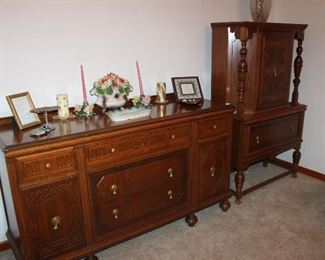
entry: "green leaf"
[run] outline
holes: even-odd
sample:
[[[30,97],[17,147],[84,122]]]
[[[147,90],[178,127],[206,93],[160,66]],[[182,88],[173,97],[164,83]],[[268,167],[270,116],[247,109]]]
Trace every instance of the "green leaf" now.
[[[112,86],[109,86],[106,90],[106,94],[108,95],[112,95],[113,94],[113,90]]]
[[[123,87],[120,86],[119,88],[119,92],[120,94],[124,94],[124,92],[125,92]]]
[[[96,93],[99,95],[105,95],[105,89],[103,89],[99,87],[97,88],[96,89]]]

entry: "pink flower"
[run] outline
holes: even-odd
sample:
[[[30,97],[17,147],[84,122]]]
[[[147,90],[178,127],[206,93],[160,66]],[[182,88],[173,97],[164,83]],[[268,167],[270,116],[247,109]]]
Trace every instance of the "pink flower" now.
[[[150,96],[146,95],[147,96],[142,96],[141,101],[141,103],[145,106],[149,105],[150,103],[150,99],[151,101]]]

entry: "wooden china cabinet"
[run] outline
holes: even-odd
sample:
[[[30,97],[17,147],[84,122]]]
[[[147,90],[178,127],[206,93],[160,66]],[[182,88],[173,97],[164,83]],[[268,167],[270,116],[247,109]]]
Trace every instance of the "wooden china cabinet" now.
[[[241,196],[276,179],[291,173],[295,178],[300,157],[300,148],[302,140],[303,123],[306,106],[298,103],[298,87],[300,83],[300,75],[303,63],[301,55],[303,50],[302,45],[304,38],[304,31],[308,25],[300,24],[291,24],[244,22],[231,22],[227,23],[212,23],[212,100],[217,104],[232,103],[236,108],[233,119],[232,167],[238,171],[235,177],[236,191],[236,202],[240,204]],[[293,158],[293,167],[289,171],[243,191],[245,177],[244,172],[251,164],[261,161],[273,160],[277,155],[290,149],[294,149]],[[289,101],[291,73],[292,67],[294,68],[293,79],[293,90],[291,100]],[[293,61],[294,44],[297,40],[296,56]]]
[[[196,224],[197,218],[194,213],[203,208],[220,202],[221,210],[226,211],[230,206],[228,199],[232,194],[229,188],[229,176],[231,168],[231,136],[233,108],[229,106],[216,106],[205,100],[200,106],[181,106],[173,102],[163,105],[155,105],[152,109],[151,116],[118,123],[111,121],[106,115],[99,113],[92,118],[50,122],[56,129],[47,136],[36,138],[30,137],[30,130],[19,131],[11,123],[10,118],[0,120],[0,166],[2,189],[8,225],[7,237],[17,259],[77,259],[87,256],[91,259],[96,259],[93,253],[183,217],[191,227]]]

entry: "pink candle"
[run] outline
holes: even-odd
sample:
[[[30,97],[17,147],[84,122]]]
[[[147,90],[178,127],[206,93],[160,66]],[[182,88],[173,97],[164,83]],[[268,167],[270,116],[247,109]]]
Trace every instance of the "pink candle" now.
[[[87,98],[86,89],[84,76],[83,65],[80,65],[81,69],[81,76],[82,86],[83,102],[86,103],[87,103]]]
[[[139,67],[139,65],[138,61],[136,61],[136,65],[138,78],[139,84],[140,95],[144,96],[144,92],[142,82],[141,75]]]

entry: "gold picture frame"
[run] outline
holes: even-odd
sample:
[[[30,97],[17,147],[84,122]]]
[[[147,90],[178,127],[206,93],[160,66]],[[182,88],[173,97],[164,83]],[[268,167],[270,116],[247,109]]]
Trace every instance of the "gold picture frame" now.
[[[31,110],[35,108],[34,104],[29,93],[30,92],[24,92],[20,93],[6,96],[6,98],[12,112],[16,122],[20,130],[21,130],[37,125],[41,124],[41,122],[37,114],[38,113],[32,113]]]

